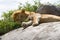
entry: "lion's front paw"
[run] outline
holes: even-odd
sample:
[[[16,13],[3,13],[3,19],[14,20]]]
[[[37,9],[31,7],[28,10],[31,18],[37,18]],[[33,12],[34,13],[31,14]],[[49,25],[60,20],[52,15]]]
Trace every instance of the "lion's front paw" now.
[[[32,25],[32,22],[30,21],[28,22],[22,22],[22,25],[20,25],[24,28],[26,28]]]
[[[23,22],[21,25],[24,29],[28,27],[29,26],[25,23],[27,22]]]

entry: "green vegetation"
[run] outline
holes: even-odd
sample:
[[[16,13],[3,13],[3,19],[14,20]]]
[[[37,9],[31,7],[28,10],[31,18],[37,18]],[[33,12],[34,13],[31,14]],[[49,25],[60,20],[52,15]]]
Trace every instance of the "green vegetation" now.
[[[12,30],[20,27],[17,23],[13,22],[5,21],[1,20],[0,23],[0,35],[1,35],[8,32]]]
[[[20,5],[17,7],[20,9],[24,9],[28,11],[32,11],[35,12],[37,10],[38,6],[42,5],[39,0],[35,0],[34,2],[35,3],[31,5],[30,3],[26,2],[25,5],[24,4],[23,6],[21,2]]]
[[[11,17],[12,14],[14,10],[9,10],[11,11],[3,12],[2,18],[3,17],[5,19],[0,20],[0,35],[2,35],[14,29],[21,27],[21,24],[19,24],[13,21]],[[35,12],[38,6],[42,4],[38,1],[34,1],[34,4],[32,5],[29,3],[27,1],[25,5],[24,5],[21,3],[19,4],[21,5],[19,5],[17,10],[24,9],[28,11],[34,11]],[[23,6],[21,6],[22,4]]]

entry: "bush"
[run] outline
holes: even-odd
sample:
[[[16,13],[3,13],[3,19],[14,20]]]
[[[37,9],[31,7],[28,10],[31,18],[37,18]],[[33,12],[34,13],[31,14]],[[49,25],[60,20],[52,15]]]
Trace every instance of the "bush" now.
[[[38,7],[39,6],[43,5],[40,3],[40,0],[35,0],[33,5],[29,4],[31,3],[26,2],[24,6],[21,2],[20,5],[18,7],[19,11],[21,9],[25,9],[27,11],[31,11],[36,12],[36,11]]]
[[[14,29],[21,27],[20,25],[15,22],[4,21],[0,21],[0,35],[4,34]]]

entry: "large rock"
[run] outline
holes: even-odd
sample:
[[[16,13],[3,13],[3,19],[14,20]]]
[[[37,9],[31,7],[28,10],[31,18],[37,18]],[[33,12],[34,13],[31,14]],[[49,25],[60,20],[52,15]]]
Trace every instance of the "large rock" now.
[[[51,14],[60,16],[60,7],[59,7],[52,5],[43,5],[39,7],[38,8],[36,11],[37,12],[43,14],[41,13],[47,14]]]
[[[17,29],[6,34],[1,37],[2,39],[0,40],[60,40],[60,22],[53,22],[49,23],[43,23],[35,27],[31,26],[23,30],[22,29],[22,28]]]

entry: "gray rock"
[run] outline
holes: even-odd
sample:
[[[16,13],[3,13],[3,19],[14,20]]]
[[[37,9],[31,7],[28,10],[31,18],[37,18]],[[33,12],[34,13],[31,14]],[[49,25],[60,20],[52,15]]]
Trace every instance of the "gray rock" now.
[[[46,14],[51,14],[60,16],[60,7],[53,5],[43,5],[39,7],[38,8],[36,11],[37,13]]]
[[[1,40],[1,36],[0,35],[0,40]]]
[[[31,26],[23,30],[22,29],[24,28],[20,28],[12,31],[2,36],[2,40],[60,40],[60,22],[51,22],[49,23],[43,23],[35,27]]]

